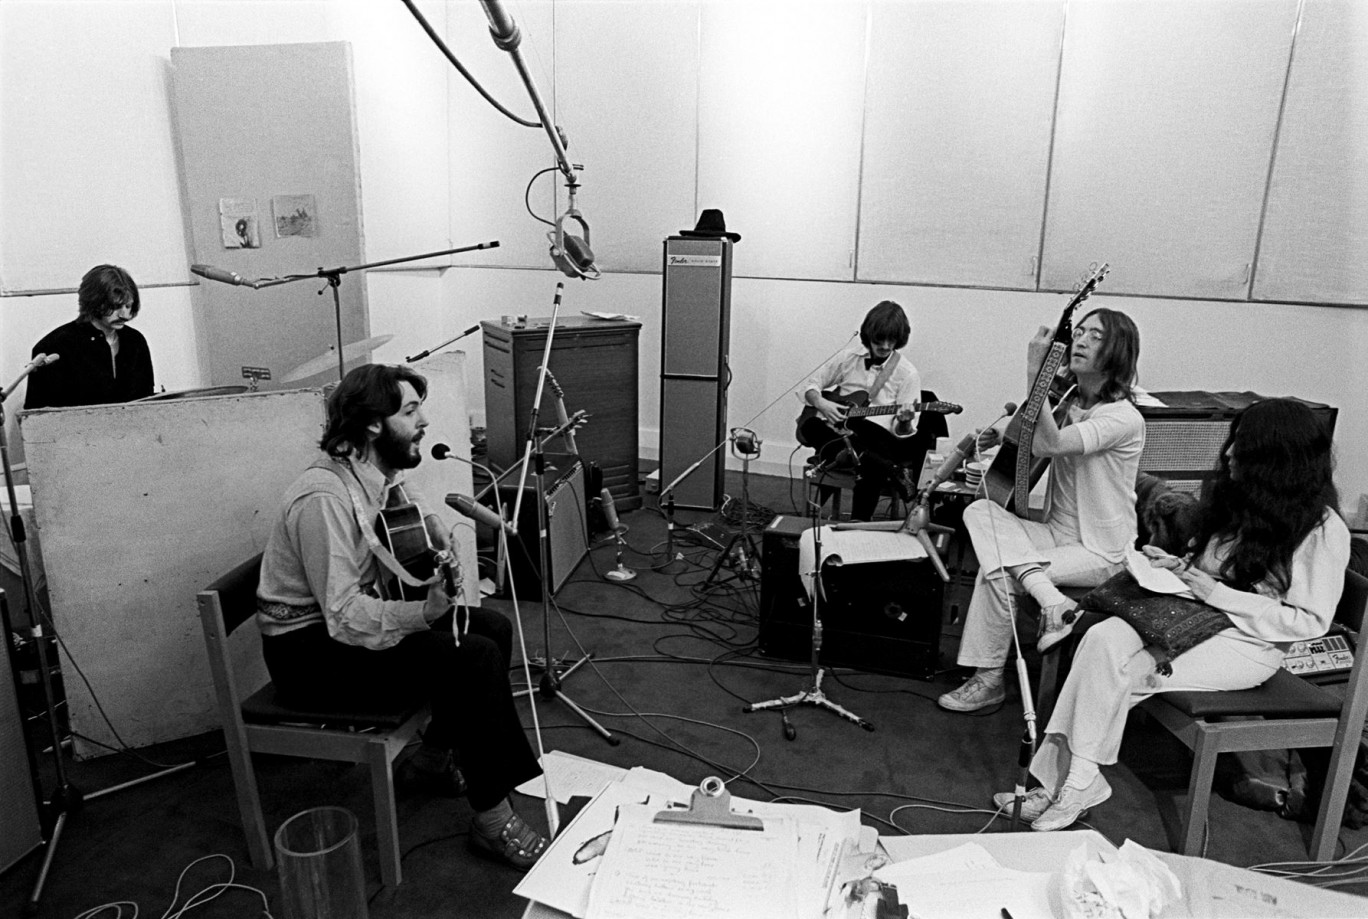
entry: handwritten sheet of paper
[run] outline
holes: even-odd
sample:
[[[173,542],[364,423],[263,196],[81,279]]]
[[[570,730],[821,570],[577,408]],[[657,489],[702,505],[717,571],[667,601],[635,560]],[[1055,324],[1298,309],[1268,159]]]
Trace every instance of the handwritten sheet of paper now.
[[[1127,547],[1125,560],[1127,568],[1142,588],[1155,593],[1191,595],[1186,584],[1169,569],[1153,567],[1145,555],[1132,547]]]
[[[666,799],[654,797],[648,792],[619,782],[609,785],[564,826],[537,862],[514,888],[515,894],[582,918],[586,913],[592,881],[603,862],[602,856],[614,830],[619,809],[630,804],[639,804],[659,810],[667,804]]]
[[[899,902],[907,906],[910,914],[922,919],[960,919],[967,916],[999,916],[1004,908],[1016,919],[1051,919],[1059,913],[1050,904],[1055,875],[1050,873],[1026,872],[999,867],[952,871],[919,872],[892,883],[898,890]],[[888,869],[879,869],[877,877]]]
[[[792,821],[772,817],[762,832],[699,825],[654,823],[650,807],[624,807],[591,889],[587,919],[639,919],[650,916],[687,916],[693,919],[790,919],[797,911],[793,873],[798,851],[798,830]]]
[[[543,771],[550,780],[551,788],[557,802],[564,805],[574,796],[594,797],[608,784],[618,780],[627,775],[627,770],[582,757],[558,751],[550,751],[543,756],[541,763]],[[545,799],[545,784],[541,776],[525,782],[517,787],[516,792]]]

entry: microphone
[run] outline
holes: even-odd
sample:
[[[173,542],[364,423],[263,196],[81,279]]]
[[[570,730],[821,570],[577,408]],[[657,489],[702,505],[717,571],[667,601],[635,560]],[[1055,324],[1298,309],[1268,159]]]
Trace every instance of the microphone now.
[[[616,533],[620,533],[625,529],[622,525],[617,514],[614,499],[609,489],[605,487],[601,489],[600,497],[602,509],[605,517],[610,529]]]
[[[493,510],[477,502],[471,497],[457,493],[451,493],[446,496],[446,504],[462,515],[496,529],[502,529],[510,535],[516,535],[516,531],[510,523],[502,518]]]
[[[978,440],[979,432],[971,432],[958,443],[952,452],[937,469],[933,479],[925,491],[927,495],[935,491],[937,487],[952,477],[955,471],[966,458],[974,455]]]
[[[430,452],[432,457],[436,460],[443,460],[455,457],[451,457],[450,447],[444,443],[437,443],[432,448]]]
[[[204,278],[228,284],[242,286],[250,283],[234,272],[201,264],[192,264],[190,268],[192,273]]]
[[[1002,417],[1009,417],[1015,414],[1018,407],[1016,403],[1012,402],[1007,402],[1004,406],[1004,413]]]

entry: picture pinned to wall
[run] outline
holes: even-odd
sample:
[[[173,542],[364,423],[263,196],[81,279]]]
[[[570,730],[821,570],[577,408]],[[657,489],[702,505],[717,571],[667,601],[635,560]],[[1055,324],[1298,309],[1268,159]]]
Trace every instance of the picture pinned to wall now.
[[[256,200],[252,198],[220,198],[219,207],[222,244],[226,249],[261,248],[261,243]]]
[[[277,238],[292,237],[314,237],[318,236],[315,195],[279,195],[272,198],[272,208]]]

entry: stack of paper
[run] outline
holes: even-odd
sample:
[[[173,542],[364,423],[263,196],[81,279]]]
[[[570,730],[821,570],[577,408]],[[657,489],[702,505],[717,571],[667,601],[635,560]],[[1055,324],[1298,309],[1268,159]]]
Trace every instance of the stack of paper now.
[[[769,917],[820,919],[834,890],[843,852],[861,832],[859,811],[837,813],[820,807],[771,804],[734,798],[731,811],[761,817],[764,830],[743,830],[690,824],[656,823],[653,816],[665,809],[685,808],[694,788],[660,773],[635,768],[609,784],[564,828],[513,892],[578,919],[612,919],[647,916],[685,916],[718,919]]]

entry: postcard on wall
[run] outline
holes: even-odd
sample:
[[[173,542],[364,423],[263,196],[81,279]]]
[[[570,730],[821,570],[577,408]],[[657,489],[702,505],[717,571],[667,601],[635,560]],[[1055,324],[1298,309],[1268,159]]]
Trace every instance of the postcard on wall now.
[[[256,200],[252,198],[220,198],[219,208],[222,244],[227,249],[245,248],[260,248],[261,244]]]
[[[281,238],[293,236],[306,237],[314,237],[318,236],[316,203],[314,195],[277,195],[272,198],[272,207],[276,237]]]

